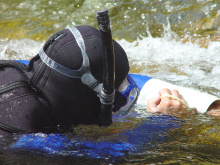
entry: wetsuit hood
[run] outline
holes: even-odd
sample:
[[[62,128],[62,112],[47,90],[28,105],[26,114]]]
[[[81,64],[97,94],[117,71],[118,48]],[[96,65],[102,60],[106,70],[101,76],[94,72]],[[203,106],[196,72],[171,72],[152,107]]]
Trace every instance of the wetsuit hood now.
[[[30,61],[29,68],[30,82],[34,89],[37,91],[44,102],[50,106],[50,110],[54,115],[58,123],[66,125],[84,123],[95,123],[98,115],[100,104],[97,94],[82,83],[80,79],[68,77],[52,69],[45,64],[38,55]],[[73,35],[68,28],[53,34],[43,47],[43,49],[50,58],[61,65],[72,70],[78,70],[82,65],[83,60],[81,51]],[[103,62],[100,32],[95,28],[88,26],[78,26],[77,28],[80,32],[84,40],[87,55],[88,55],[90,66],[90,70],[93,76],[101,83],[103,74]],[[122,47],[115,41],[113,41],[115,56],[115,85],[117,89],[128,73],[129,70],[129,66],[126,54]]]

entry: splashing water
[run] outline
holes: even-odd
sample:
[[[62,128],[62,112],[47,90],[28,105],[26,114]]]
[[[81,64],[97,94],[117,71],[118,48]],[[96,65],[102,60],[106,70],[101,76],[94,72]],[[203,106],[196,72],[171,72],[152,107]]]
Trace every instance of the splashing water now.
[[[220,60],[220,42],[214,41],[210,42],[208,48],[201,47],[200,45],[190,42],[184,43],[174,32],[169,29],[167,29],[164,34],[164,37],[160,38],[154,38],[150,35],[147,37],[143,37],[133,42],[129,42],[123,39],[118,41],[122,46],[125,50],[128,56],[130,62],[131,68],[131,72],[138,72],[153,77],[169,81],[185,86],[192,86],[192,85],[203,88],[215,88],[214,94],[220,96],[219,92],[220,88],[219,66]],[[26,60],[30,60],[33,56],[37,54],[43,44],[42,42],[38,42],[30,39],[22,39],[18,40],[14,39],[8,41],[2,39],[0,42],[0,59],[8,59],[19,60],[21,59]],[[142,68],[138,70],[137,68]]]
[[[170,81],[179,85],[187,86],[191,86],[193,85],[202,88],[216,88],[214,94],[219,96],[220,84],[219,68],[220,58],[220,42],[216,42],[214,41],[210,42],[208,48],[204,48],[197,44],[189,42],[185,43],[173,32],[170,30],[165,32],[164,37],[160,38],[146,37],[130,43],[125,40],[120,40],[119,42],[127,53],[131,66],[131,67],[140,68],[140,73],[146,75],[164,80]],[[134,69],[132,70],[135,72],[139,72]]]
[[[29,60],[37,54],[39,50],[42,45],[42,43],[34,41],[35,40],[28,39],[24,38],[26,39],[15,40],[17,39],[8,40],[10,41],[4,40],[0,40],[0,59],[7,60]]]

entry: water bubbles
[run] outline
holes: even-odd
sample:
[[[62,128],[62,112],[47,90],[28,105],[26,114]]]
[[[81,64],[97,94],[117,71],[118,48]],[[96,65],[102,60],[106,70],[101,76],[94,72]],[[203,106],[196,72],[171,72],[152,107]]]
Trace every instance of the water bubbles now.
[[[150,2],[148,1],[150,0],[143,0],[143,1],[145,4]]]
[[[133,62],[131,67],[137,67],[142,66],[142,71],[140,72],[149,76],[165,80],[175,81],[181,83],[181,85],[189,85],[189,82],[205,87],[213,87],[220,90],[220,84],[219,86],[220,79],[219,75],[220,73],[220,69],[219,65],[220,61],[220,42],[210,42],[208,49],[203,48],[196,44],[189,42],[183,43],[173,31],[167,26],[165,32],[164,37],[161,38],[145,37],[144,36],[142,40],[138,40],[131,43],[124,40],[120,40],[119,42],[125,50],[128,56],[129,60]]]
[[[58,24],[54,24],[53,27],[56,29],[60,29],[62,26],[63,25],[56,23]]]
[[[5,3],[1,3],[1,10],[3,10],[3,11],[8,9],[10,6],[9,5]]]
[[[51,0],[47,3],[50,5],[53,3]]]
[[[60,15],[64,14],[64,11],[63,10],[59,10],[58,13],[58,14],[62,14]]]
[[[42,45],[43,44],[30,39],[24,39],[18,40],[12,39],[14,40],[5,41],[0,43],[0,48],[2,48],[0,54],[0,58],[5,60],[10,59],[14,59],[18,60],[19,59],[28,60],[38,53],[39,50]]]
[[[217,8],[217,4],[212,4],[211,7],[212,11],[216,6]]]
[[[206,0],[197,0],[197,3],[204,2],[206,2]]]
[[[141,15],[142,20],[143,19],[147,18],[146,17],[146,16],[143,12]]]
[[[95,6],[96,9],[100,9],[100,6],[96,5]]]
[[[192,156],[188,156],[185,158],[189,159],[192,159]]]
[[[47,134],[41,133],[36,133],[35,136],[43,138],[46,138],[47,136]]]
[[[23,3],[20,3],[19,7],[18,5],[18,8],[23,9],[25,5]]]
[[[211,72],[213,75],[220,75],[220,66],[214,66]]]

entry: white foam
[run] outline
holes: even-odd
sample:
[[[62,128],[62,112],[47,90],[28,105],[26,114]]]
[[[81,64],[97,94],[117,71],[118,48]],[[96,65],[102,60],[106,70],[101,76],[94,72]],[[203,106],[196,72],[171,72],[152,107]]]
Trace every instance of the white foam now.
[[[220,54],[220,42],[210,42],[208,49],[203,48],[196,44],[190,43],[192,42],[184,43],[182,42],[175,33],[171,31],[168,26],[165,30],[164,37],[160,38],[154,38],[149,35],[149,37],[141,37],[144,39],[139,39],[133,42],[129,42],[124,40],[120,40],[118,41],[126,51],[131,65],[138,68],[140,65],[142,69],[140,73],[145,74],[149,76],[178,83],[177,85],[189,86],[192,84],[203,88],[207,87],[211,87],[220,90],[220,78],[219,74]],[[29,60],[38,53],[44,42],[39,42],[29,39],[14,40],[0,39],[0,59],[20,59]]]
[[[26,38],[24,39],[19,40],[13,39],[8,41],[6,40],[1,39],[0,42],[0,59],[9,60],[7,59],[14,60],[29,60],[37,54],[43,44],[44,43],[33,41],[35,40],[27,39]]]
[[[132,65],[137,68],[140,66],[145,68],[140,72],[149,76],[154,77],[165,80],[174,81],[179,81],[180,84],[185,85],[192,83],[204,87],[213,87],[220,90],[220,77],[219,73],[220,55],[220,42],[211,42],[207,49],[199,46],[190,42],[184,43],[179,39],[175,33],[171,31],[167,31],[163,38],[154,38],[149,35],[149,37],[143,37],[143,39],[132,42],[131,43],[124,40],[120,40],[118,41],[122,46],[125,50],[129,58],[130,63],[132,60]]]

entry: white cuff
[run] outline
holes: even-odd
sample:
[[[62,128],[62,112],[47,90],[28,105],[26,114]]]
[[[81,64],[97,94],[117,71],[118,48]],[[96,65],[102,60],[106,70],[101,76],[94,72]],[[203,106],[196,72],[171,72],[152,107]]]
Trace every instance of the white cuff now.
[[[147,105],[147,102],[149,99],[157,97],[160,90],[164,88],[167,88],[171,90],[173,89],[177,89],[182,96],[183,96],[190,108],[194,107],[201,113],[205,113],[209,107],[214,101],[219,100],[220,100],[218,97],[192,89],[171,84],[160,80],[154,79],[149,79],[151,80],[147,81],[140,92],[140,94],[137,103],[138,104],[145,106]]]

